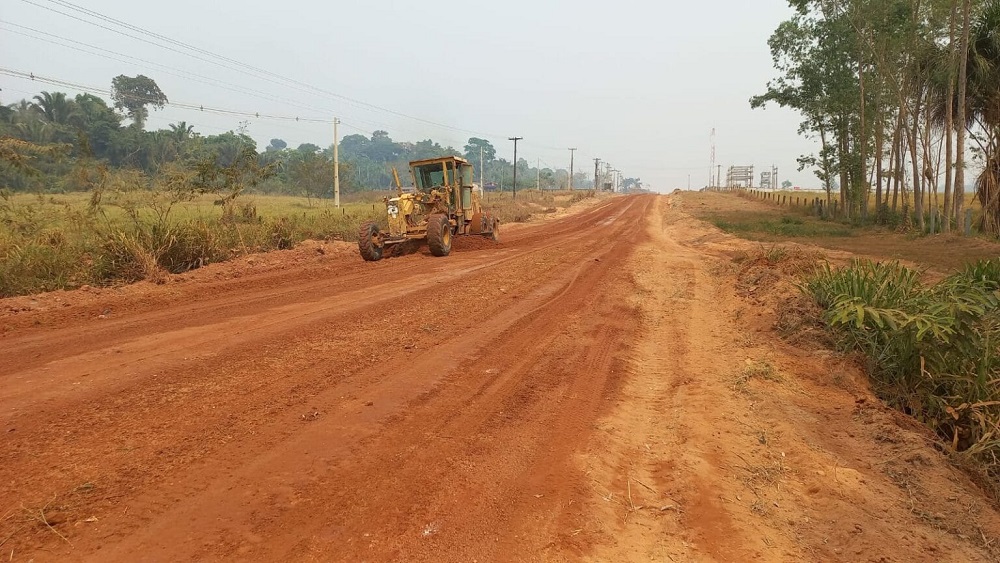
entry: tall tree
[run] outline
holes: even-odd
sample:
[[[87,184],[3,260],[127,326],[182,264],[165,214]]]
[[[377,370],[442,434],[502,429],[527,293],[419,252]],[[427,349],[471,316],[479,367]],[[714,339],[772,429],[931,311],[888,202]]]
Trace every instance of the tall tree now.
[[[142,130],[149,113],[148,105],[161,110],[168,101],[167,96],[160,90],[155,81],[143,75],[138,75],[134,77],[119,75],[112,80],[112,92],[111,97],[115,104],[115,108],[125,112],[132,119],[134,128]]]
[[[496,157],[496,148],[487,140],[475,137],[470,137],[464,148],[464,157],[478,167],[480,162],[480,151],[482,151],[483,161],[487,164],[492,163]]]
[[[103,159],[110,158],[113,141],[113,137],[118,134],[121,127],[121,116],[117,113],[102,99],[91,94],[78,94],[75,98],[75,102],[79,110],[79,125],[85,135],[92,156]]]

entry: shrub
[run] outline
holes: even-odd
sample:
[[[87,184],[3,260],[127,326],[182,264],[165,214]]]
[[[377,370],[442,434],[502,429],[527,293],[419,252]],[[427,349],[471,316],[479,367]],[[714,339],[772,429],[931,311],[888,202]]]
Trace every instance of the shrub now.
[[[846,268],[835,270],[826,265],[802,286],[825,309],[824,320],[845,346],[865,353],[876,392],[890,404],[916,417],[929,426],[957,452],[962,452],[986,463],[993,478],[1000,476],[1000,331],[1000,260],[988,260],[973,265],[929,287],[921,285],[918,272],[895,263],[856,261]]]

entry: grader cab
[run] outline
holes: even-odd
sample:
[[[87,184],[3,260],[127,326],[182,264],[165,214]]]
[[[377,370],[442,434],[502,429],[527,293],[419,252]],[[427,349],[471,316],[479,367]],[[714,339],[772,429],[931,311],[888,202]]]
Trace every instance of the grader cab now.
[[[499,220],[482,207],[482,190],[474,182],[474,168],[467,160],[457,157],[445,157],[411,162],[410,169],[415,188],[414,193],[404,193],[396,176],[397,196],[384,199],[388,221],[388,230],[384,232],[377,222],[367,222],[360,227],[358,243],[361,256],[367,261],[379,261],[388,247],[409,241],[426,241],[433,256],[446,256],[451,252],[453,236],[476,235],[499,240]]]

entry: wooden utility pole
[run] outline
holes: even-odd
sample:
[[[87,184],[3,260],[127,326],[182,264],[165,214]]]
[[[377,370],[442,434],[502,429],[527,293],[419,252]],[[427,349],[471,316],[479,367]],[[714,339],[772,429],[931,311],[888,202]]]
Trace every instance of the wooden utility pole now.
[[[540,159],[536,158],[536,190],[540,191]]]
[[[523,137],[515,137],[517,136],[507,139],[514,142],[513,173],[513,199],[516,199],[516,192],[517,184],[516,186],[517,172],[517,142],[523,139]]]
[[[339,118],[334,118],[334,144],[333,148],[334,170],[334,191],[335,207],[340,208],[340,191],[339,168],[339,156],[338,147],[339,143],[338,130],[338,126],[340,122]]]
[[[594,189],[595,191],[599,190],[599,165],[601,161],[599,158],[595,158],[594,161],[595,165],[594,184]]]
[[[568,149],[571,153],[571,161],[569,177],[568,185],[570,190],[574,189],[573,185],[574,165],[574,157],[576,148],[570,148]]]
[[[485,191],[484,172],[484,151],[482,145],[480,148],[480,185],[481,189]]]

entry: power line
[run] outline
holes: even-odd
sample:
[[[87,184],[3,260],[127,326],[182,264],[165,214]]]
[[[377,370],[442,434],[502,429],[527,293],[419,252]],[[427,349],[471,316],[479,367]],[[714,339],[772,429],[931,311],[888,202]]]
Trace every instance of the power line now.
[[[335,114],[334,110],[302,104],[296,101],[271,95],[256,89],[241,86],[132,56],[106,49],[87,43],[51,34],[37,29],[6,21],[0,19],[0,30],[4,25],[12,26],[57,39],[53,40],[8,28],[7,31],[29,38],[107,59],[130,64],[137,64],[128,60],[164,69],[166,73],[177,77],[239,93],[246,94],[262,99],[304,109],[308,109],[320,113]],[[406,127],[400,126],[391,126],[385,123],[363,119],[355,116],[350,119],[355,122],[366,124],[377,129],[397,129],[405,131],[414,131]],[[90,51],[85,48],[65,44],[59,41],[65,41],[102,52],[104,53]],[[371,131],[359,130],[367,135]]]
[[[84,7],[65,0],[43,0],[60,7],[101,21],[97,22],[44,5],[32,0],[21,0],[26,3],[105,30],[218,66],[286,87],[290,84],[294,89],[305,92],[323,94],[362,108],[386,113],[441,128],[483,137],[504,138],[500,134],[478,132],[411,115],[337,93],[249,64],[167,36]],[[563,150],[557,147],[526,142],[528,146],[553,151]],[[100,23],[102,22],[142,34],[138,36]],[[167,45],[152,41],[149,36],[167,44]],[[393,128],[380,124],[385,128]]]
[[[471,130],[453,126],[410,115],[377,105],[362,101],[257,67],[163,35],[63,0],[46,0],[51,3],[86,15],[160,40],[168,45],[156,42],[144,37],[135,35],[29,0],[21,0],[26,3],[118,34],[203,61],[277,84],[282,83],[293,85],[301,91],[305,90],[329,96],[349,103],[438,127],[476,135],[483,135]],[[170,45],[193,52],[186,52]],[[502,135],[490,134],[494,137],[502,137]],[[198,55],[203,54],[216,60]]]
[[[261,91],[236,85],[208,77],[121,53],[105,49],[72,39],[64,38],[25,26],[0,20],[0,30],[6,26],[13,26],[58,39],[52,40],[7,28],[8,32],[13,33],[51,44],[78,51],[110,60],[132,64],[137,62],[159,68],[168,74],[196,82],[217,87],[234,92],[249,95],[270,101],[319,112],[326,113],[335,113],[331,110],[304,105],[295,101],[270,95]],[[104,54],[64,43],[59,40],[77,44],[110,54]]]
[[[213,107],[190,103],[167,101],[165,105],[204,112],[236,116],[310,123],[321,123],[328,124],[332,123],[332,119],[294,116],[286,116]],[[18,78],[27,79],[52,85],[73,88],[86,92],[94,92],[111,96],[111,92],[106,89],[83,85],[68,81],[56,79],[21,71],[0,67],[0,74]],[[132,96],[135,100],[151,103],[159,103],[156,99]]]

